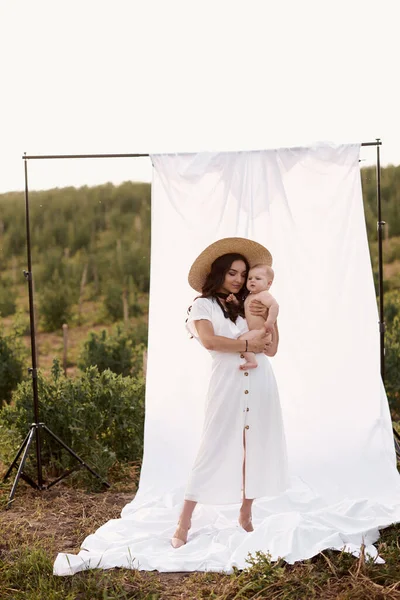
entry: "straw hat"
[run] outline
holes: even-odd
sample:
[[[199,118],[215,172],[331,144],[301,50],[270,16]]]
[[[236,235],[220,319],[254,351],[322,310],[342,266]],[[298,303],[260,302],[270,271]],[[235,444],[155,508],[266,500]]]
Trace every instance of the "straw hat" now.
[[[224,254],[233,253],[241,254],[246,258],[249,263],[250,267],[260,264],[265,264],[272,267],[272,256],[266,248],[257,242],[245,238],[233,237],[221,239],[208,246],[195,260],[190,269],[188,277],[189,285],[198,292],[201,292],[207,276],[211,270],[211,266],[216,259]]]

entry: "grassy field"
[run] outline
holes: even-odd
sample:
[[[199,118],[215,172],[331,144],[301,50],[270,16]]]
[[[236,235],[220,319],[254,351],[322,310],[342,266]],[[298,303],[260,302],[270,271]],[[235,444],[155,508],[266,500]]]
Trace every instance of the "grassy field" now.
[[[125,471],[126,479],[120,479],[109,491],[98,494],[88,494],[84,490],[74,489],[64,484],[38,494],[21,483],[12,510],[0,512],[0,600],[106,600],[137,599],[144,600],[181,599],[212,599],[225,600],[254,599],[299,600],[317,598],[325,599],[362,600],[400,599],[400,551],[398,540],[400,525],[390,527],[383,531],[378,547],[380,555],[386,560],[385,565],[366,562],[363,554],[357,559],[348,554],[326,551],[313,558],[291,566],[282,561],[271,563],[266,556],[260,554],[250,559],[248,569],[229,575],[210,573],[173,573],[167,574],[116,569],[108,571],[89,571],[69,577],[56,577],[52,575],[53,562],[59,550],[76,553],[85,537],[111,518],[118,518],[121,508],[133,498],[136,489],[137,469],[133,466],[130,472]],[[4,506],[8,491],[3,485],[0,489],[0,500]]]

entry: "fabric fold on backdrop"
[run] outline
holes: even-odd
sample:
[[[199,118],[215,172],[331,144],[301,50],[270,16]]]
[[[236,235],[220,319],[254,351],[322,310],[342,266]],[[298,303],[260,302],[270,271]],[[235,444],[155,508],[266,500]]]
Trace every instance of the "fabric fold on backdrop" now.
[[[78,555],[58,554],[53,573],[65,576],[84,569],[121,567],[165,571],[225,571],[246,567],[248,554],[259,550],[291,563],[311,557],[328,547],[357,554],[364,543],[368,554],[380,562],[375,546],[381,528],[400,521],[400,479],[397,471],[390,413],[380,374],[378,317],[362,199],[359,163],[360,145],[319,144],[312,147],[247,152],[153,155],[151,275],[144,453],[139,488],[135,497],[122,511],[121,518],[111,520],[85,539]],[[280,349],[271,362],[278,383],[288,449],[290,487],[279,496],[256,499],[253,514],[255,532],[247,533],[236,525],[239,505],[196,506],[188,543],[178,550],[169,546],[182,503],[186,482],[197,451],[200,438],[210,363],[208,353],[185,333],[185,313],[197,294],[187,285],[187,273],[194,259],[209,243],[228,236],[248,237],[268,247],[274,258],[275,279],[271,291],[279,302]]]

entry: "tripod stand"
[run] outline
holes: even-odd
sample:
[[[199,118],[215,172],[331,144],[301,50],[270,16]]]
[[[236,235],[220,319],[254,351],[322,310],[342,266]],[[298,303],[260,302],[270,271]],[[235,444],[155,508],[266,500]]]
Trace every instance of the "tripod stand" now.
[[[30,329],[32,366],[28,371],[32,377],[34,421],[31,425],[27,434],[5,475],[3,481],[7,480],[13,469],[17,468],[16,476],[12,486],[8,502],[5,508],[9,509],[13,501],[18,483],[21,478],[35,489],[42,490],[50,488],[80,467],[84,467],[102,482],[105,487],[111,486],[66,444],[43,423],[39,421],[39,412],[36,345],[35,330],[34,307],[31,252],[29,206],[27,163],[25,159],[24,163],[25,175],[25,198],[27,253],[28,271],[23,272],[28,283],[29,297]],[[78,461],[79,465],[74,468],[66,470],[62,475],[46,485],[43,478],[41,451],[42,431],[50,436],[63,448]],[[24,468],[32,443],[35,438],[36,452],[37,482],[24,472]]]

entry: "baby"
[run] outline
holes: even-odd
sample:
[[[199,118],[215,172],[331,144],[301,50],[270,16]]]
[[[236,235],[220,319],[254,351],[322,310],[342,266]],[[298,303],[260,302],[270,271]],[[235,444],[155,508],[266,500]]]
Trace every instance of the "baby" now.
[[[245,314],[249,330],[250,331],[238,337],[242,340],[250,340],[257,334],[257,330],[263,330],[272,335],[274,334],[274,327],[279,311],[279,306],[276,300],[268,291],[273,282],[274,274],[273,269],[267,265],[262,264],[253,266],[249,271],[246,286],[250,293],[247,297],[244,304]],[[268,315],[266,321],[260,316],[255,316],[250,313],[249,305],[252,300],[258,300],[268,308]],[[246,362],[240,366],[240,369],[245,370],[258,367],[254,352],[243,352]]]

